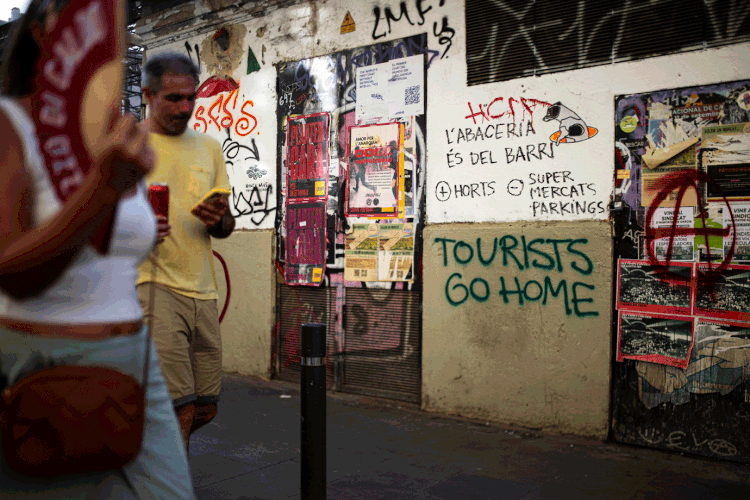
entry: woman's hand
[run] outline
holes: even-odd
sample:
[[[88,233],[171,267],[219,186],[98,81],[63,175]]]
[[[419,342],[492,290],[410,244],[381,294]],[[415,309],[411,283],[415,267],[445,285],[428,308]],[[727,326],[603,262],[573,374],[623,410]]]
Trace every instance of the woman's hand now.
[[[108,129],[104,139],[105,148],[98,166],[101,179],[105,184],[115,190],[118,196],[130,189],[154,167],[154,154],[147,141],[148,135],[146,131],[139,127],[133,115],[122,116],[117,110],[110,108],[110,117]]]

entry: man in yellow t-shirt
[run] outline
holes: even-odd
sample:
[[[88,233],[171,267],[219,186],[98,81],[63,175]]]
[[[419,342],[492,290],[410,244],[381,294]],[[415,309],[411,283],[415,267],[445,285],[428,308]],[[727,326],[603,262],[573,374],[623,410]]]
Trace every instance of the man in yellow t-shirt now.
[[[218,296],[210,237],[225,238],[234,230],[234,220],[229,211],[227,197],[220,197],[195,205],[213,188],[230,188],[221,147],[216,140],[187,128],[195,103],[198,72],[189,58],[175,53],[150,57],[144,68],[144,95],[149,106],[148,130],[150,143],[155,152],[155,166],[147,179],[149,183],[166,183],[169,187],[169,218],[158,217],[157,245],[148,258],[139,266],[138,294],[144,313],[152,328],[152,337],[157,348],[160,364],[179,420],[186,449],[192,432],[209,422],[216,415],[222,376],[222,356],[217,305]]]

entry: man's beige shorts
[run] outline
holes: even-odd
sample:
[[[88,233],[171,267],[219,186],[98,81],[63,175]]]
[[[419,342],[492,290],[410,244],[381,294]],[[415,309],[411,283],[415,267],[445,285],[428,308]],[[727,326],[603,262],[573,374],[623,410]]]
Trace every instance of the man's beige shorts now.
[[[219,325],[217,301],[196,299],[179,294],[162,285],[154,285],[153,308],[151,304],[151,291],[152,283],[144,283],[137,286],[139,301],[143,310],[146,324],[151,326],[152,338],[157,349],[161,369],[175,407],[179,407],[193,402],[202,403],[214,403],[218,401],[221,386],[222,368],[222,349]]]

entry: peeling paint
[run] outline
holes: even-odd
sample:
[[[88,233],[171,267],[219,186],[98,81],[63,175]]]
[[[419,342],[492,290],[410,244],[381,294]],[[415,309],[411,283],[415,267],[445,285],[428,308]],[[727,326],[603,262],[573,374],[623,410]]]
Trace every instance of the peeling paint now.
[[[311,10],[310,15],[310,19],[309,23],[310,29],[310,33],[313,37],[317,34],[318,28],[318,6],[316,0],[311,0],[310,5]]]
[[[201,47],[201,62],[205,67],[207,72],[213,75],[223,76],[228,75],[230,76],[238,69],[245,50],[245,36],[247,32],[247,27],[243,24],[223,26],[212,35],[203,40]]]
[[[182,4],[178,10],[174,11],[169,15],[160,18],[153,26],[152,30],[158,30],[169,27],[174,26],[174,30],[182,27],[184,22],[191,20],[195,17],[195,4],[190,2]],[[165,33],[172,31],[167,29]]]
[[[256,35],[258,38],[262,38],[264,35],[267,29],[267,26],[265,25],[257,29],[256,34]]]

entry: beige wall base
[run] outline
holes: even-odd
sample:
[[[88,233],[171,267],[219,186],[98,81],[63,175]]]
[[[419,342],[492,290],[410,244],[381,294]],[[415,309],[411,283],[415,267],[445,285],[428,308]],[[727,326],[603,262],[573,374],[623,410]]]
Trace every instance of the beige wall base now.
[[[274,230],[264,231],[237,231],[228,238],[223,240],[213,239],[213,247],[226,261],[230,276],[231,294],[228,308],[221,325],[223,348],[223,371],[257,376],[269,380],[271,372],[272,331],[274,324],[275,290],[273,256],[274,242]],[[223,308],[226,296],[226,283],[220,262],[215,260],[217,279],[219,286],[219,313]]]
[[[452,224],[426,226],[424,234],[423,367],[422,404],[424,409],[534,428],[604,438],[607,432],[611,347],[612,248],[609,222],[582,221],[572,223]],[[500,294],[502,276],[507,290],[516,290],[515,278],[527,292],[522,306],[517,294],[507,294],[508,304]],[[552,240],[580,240],[569,247],[567,242],[557,242],[557,255]],[[477,254],[477,238],[481,240],[483,265]],[[494,244],[496,251],[494,260],[489,262]],[[557,290],[556,298],[549,286]],[[523,236],[527,245],[524,254]]]

